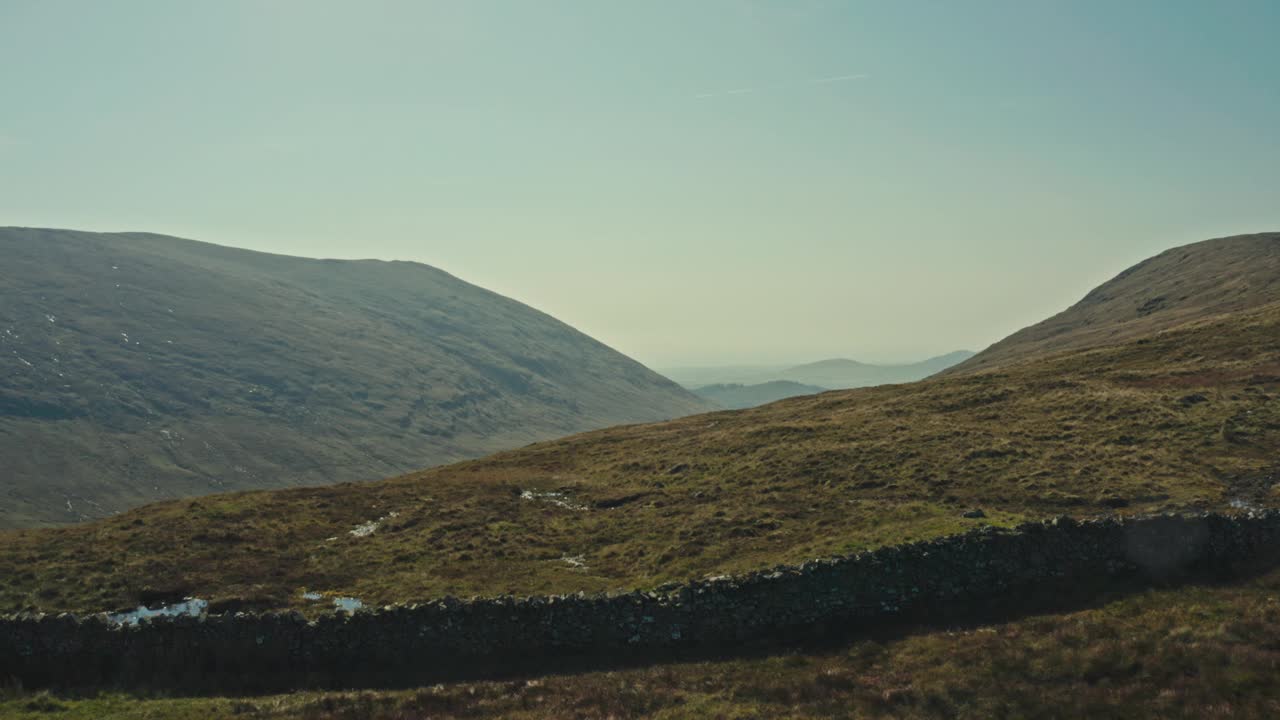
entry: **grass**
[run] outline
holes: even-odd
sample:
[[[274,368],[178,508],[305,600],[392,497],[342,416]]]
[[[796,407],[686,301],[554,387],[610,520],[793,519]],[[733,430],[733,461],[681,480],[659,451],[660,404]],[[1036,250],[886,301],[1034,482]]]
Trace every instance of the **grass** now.
[[[379,482],[215,496],[156,504],[84,526],[0,533],[0,610],[97,611],[187,595],[206,597],[218,608],[295,608],[315,613],[325,604],[304,601],[303,590],[358,597],[373,605],[449,595],[558,593],[643,587],[953,533],[984,523],[1007,524],[1048,515],[1228,508],[1232,500],[1273,505],[1280,430],[1280,303],[1216,318],[1103,349],[1071,353],[984,373],[786,400],[763,407],[604,430]],[[356,538],[351,529],[381,519],[374,534]],[[961,517],[974,506],[986,511],[983,520]]]
[[[306,692],[246,698],[193,698],[112,694],[69,696],[11,691],[0,700],[0,717],[59,718],[147,718],[158,720],[233,717],[272,719],[579,718],[938,718],[1008,718],[1041,717],[1133,718],[1274,717],[1280,710],[1280,683],[1273,682],[1280,665],[1280,570],[1231,586],[1191,586],[1102,600],[1092,608],[1062,614],[1034,615],[1002,624],[927,632],[896,638],[865,639],[837,649],[741,660],[691,663],[620,671],[448,685],[389,692]]]
[[[942,372],[948,374],[995,368],[1055,353],[1090,348],[1148,336],[1172,326],[1232,312],[1237,312],[1280,300],[1280,284],[1275,283],[1280,271],[1280,233],[1271,232],[1220,238],[1169,249],[1130,268],[1087,294],[1082,300],[1065,311],[999,341],[976,356]]]

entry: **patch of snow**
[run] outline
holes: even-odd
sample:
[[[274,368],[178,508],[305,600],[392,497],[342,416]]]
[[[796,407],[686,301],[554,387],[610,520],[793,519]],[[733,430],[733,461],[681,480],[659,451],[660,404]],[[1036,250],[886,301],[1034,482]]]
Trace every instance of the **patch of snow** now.
[[[123,625],[135,625],[144,620],[157,617],[176,617],[180,616],[199,617],[207,611],[208,602],[202,599],[189,597],[182,602],[153,609],[142,606],[133,611],[108,615],[108,621]]]
[[[354,537],[366,537],[371,535],[379,528],[381,524],[387,520],[398,516],[398,512],[392,512],[387,515],[376,520],[370,521],[357,526],[348,533]]]
[[[320,593],[312,591],[305,591],[301,594],[304,599],[310,601],[316,601],[321,600],[323,596]]]
[[[567,509],[578,511],[585,511],[589,509],[586,505],[573,502],[565,493],[558,491],[546,491],[542,492],[529,490],[525,490],[521,492],[520,497],[525,500],[532,501],[540,500]]]
[[[572,568],[586,569],[586,564],[585,557],[582,555],[570,556],[566,555],[561,558],[561,561],[565,563]]]
[[[46,314],[46,319],[47,319],[49,323],[54,323],[56,322],[56,318],[54,315],[50,314]]]
[[[1263,509],[1261,507],[1247,500],[1238,498],[1229,501],[1229,506],[1235,509],[1251,511],[1259,511]]]

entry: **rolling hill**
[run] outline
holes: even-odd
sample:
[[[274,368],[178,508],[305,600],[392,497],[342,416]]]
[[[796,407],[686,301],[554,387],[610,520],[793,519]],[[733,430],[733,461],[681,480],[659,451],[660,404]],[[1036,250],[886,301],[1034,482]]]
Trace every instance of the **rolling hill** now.
[[[1079,515],[1236,508],[1276,504],[1280,431],[1280,301],[1266,302],[1271,284],[1255,281],[1251,295],[1232,292],[1235,309],[1192,319],[1174,312],[1143,324],[1147,332],[974,373],[783,400],[764,407],[691,416],[668,422],[605,429],[370,484],[231,494],[156,504],[79,527],[0,533],[0,610],[97,610],[131,606],[143,599],[197,595],[218,606],[318,610],[302,591],[352,596],[377,604],[454,594],[540,593],[626,589],[756,568],[1064,513]],[[1270,245],[1253,246],[1261,256],[1246,264],[1264,263]]]
[[[1118,276],[1088,293],[1081,301],[1053,317],[1012,334],[973,357],[943,371],[949,375],[991,369],[1055,353],[1119,343],[1188,321],[1255,307],[1280,300],[1280,232],[1234,236],[1208,240],[1170,249],[1121,272]]]
[[[956,351],[919,362],[893,365],[877,365],[844,358],[838,358],[792,366],[756,366],[690,367],[665,369],[663,373],[686,387],[696,388],[719,384],[733,384],[754,385],[772,382],[790,382],[832,389],[846,389],[916,381],[932,375],[973,356],[970,351]]]
[[[780,377],[793,381],[837,389],[845,389],[897,383],[911,382],[925,378],[972,357],[974,353],[967,351],[957,351],[918,362],[898,365],[881,365],[869,364],[847,359],[831,359],[792,367],[782,371]]]
[[[790,397],[814,394],[824,392],[826,388],[787,381],[774,381],[751,385],[746,385],[733,383],[710,385],[693,389],[696,394],[721,408],[730,409],[741,409],[769,403]]]
[[[232,490],[319,484],[387,476],[595,427],[672,418],[709,408],[705,402],[628,358],[543,313],[424,265],[406,262],[314,260],[266,254],[144,233],[113,234],[0,227],[0,455],[5,459],[0,494],[0,527],[59,523],[99,517],[154,500]]]

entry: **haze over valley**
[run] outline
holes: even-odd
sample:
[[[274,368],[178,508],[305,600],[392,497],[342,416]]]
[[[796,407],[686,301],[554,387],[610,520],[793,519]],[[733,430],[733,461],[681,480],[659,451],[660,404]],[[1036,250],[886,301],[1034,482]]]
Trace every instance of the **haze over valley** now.
[[[974,353],[967,351],[957,351],[918,362],[893,365],[875,365],[842,358],[825,360],[793,366],[708,366],[671,368],[660,370],[667,376],[720,407],[731,409],[750,407],[789,397],[818,393],[830,389],[844,389],[916,381],[934,374],[972,357]]]

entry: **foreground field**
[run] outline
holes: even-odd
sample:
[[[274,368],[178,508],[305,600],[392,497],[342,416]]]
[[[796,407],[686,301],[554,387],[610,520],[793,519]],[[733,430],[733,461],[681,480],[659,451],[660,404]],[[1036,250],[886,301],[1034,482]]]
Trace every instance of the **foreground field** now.
[[[214,609],[293,607],[317,613],[330,604],[304,598],[303,592],[351,596],[376,605],[449,595],[626,590],[712,574],[742,571],[961,531],[982,523],[1005,524],[1063,513],[1081,515],[1273,505],[1280,441],[1280,303],[1184,326],[1112,347],[1043,359],[994,372],[799,398],[745,411],[709,414],[658,424],[613,428],[381,482],[262,493],[241,493],[157,504],[81,527],[0,533],[0,611],[100,611],[192,595],[212,600]],[[986,517],[964,518],[971,508],[982,508]]]
[[[1199,586],[1149,591],[1126,597],[1101,598],[1094,608],[1061,614],[1036,615],[1001,624],[865,640],[835,650],[764,658],[682,664],[623,671],[440,686],[393,692],[300,693],[246,698],[137,697],[119,694],[76,697],[10,691],[0,702],[0,716],[15,718],[145,718],[153,720],[188,720],[223,717],[322,720],[450,718],[788,718],[919,717],[1262,718],[1280,714],[1280,684],[1273,682],[1280,665],[1280,575],[1278,571],[1230,587]]]

